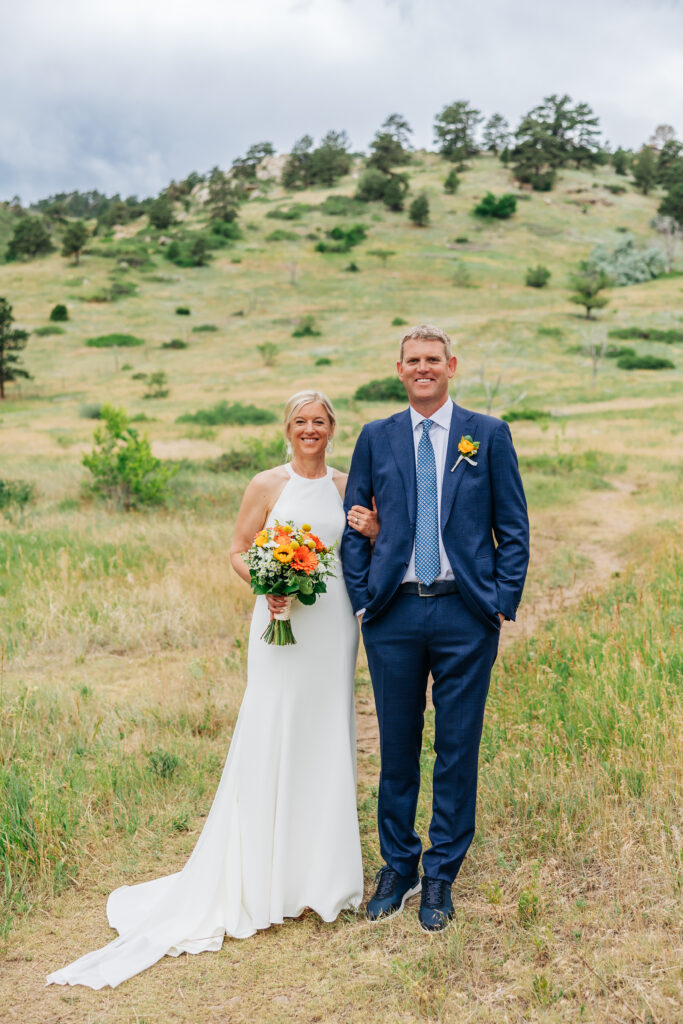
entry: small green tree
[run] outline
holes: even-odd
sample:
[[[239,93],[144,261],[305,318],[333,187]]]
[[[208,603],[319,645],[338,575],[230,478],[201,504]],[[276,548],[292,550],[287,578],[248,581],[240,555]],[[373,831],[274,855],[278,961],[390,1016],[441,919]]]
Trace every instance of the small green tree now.
[[[612,163],[615,173],[619,175],[627,175],[629,168],[629,155],[625,150],[620,147],[619,146],[612,156]]]
[[[173,203],[169,194],[165,191],[149,205],[148,212],[149,219],[151,226],[159,230],[164,230],[171,226],[174,221]]]
[[[313,145],[313,137],[305,135],[295,143],[284,165],[281,176],[281,183],[284,188],[290,190],[307,188],[311,183],[311,152]]]
[[[497,198],[492,192],[487,192],[483,199],[474,208],[473,213],[478,216],[486,218],[507,219],[516,212],[516,197],[510,193],[506,193]]]
[[[526,285],[530,287],[541,288],[545,287],[550,279],[551,275],[551,271],[543,265],[539,264],[535,267],[529,267],[527,270],[525,280]]]
[[[395,255],[397,251],[381,248],[375,248],[377,249],[368,250],[367,254],[378,258],[381,262],[383,268],[386,268],[388,260],[391,256]]]
[[[510,127],[508,122],[501,114],[493,114],[486,123],[483,130],[483,141],[485,149],[495,155],[497,155],[507,148],[511,138]]]
[[[5,298],[0,298],[0,399],[5,400],[5,383],[14,381],[18,379],[30,379],[31,375],[21,364],[21,358],[19,354],[27,345],[29,334],[24,330],[11,327],[14,321],[12,307]]]
[[[75,264],[78,265],[81,253],[86,243],[88,236],[88,228],[82,220],[78,220],[68,224],[62,239],[62,256],[73,256]]]
[[[52,309],[49,315],[49,320],[52,322],[65,322],[69,320],[68,307],[62,303],[57,303]]]
[[[460,184],[460,179],[454,167],[449,172],[444,182],[444,190],[448,193],[452,195],[456,193]]]
[[[8,245],[6,257],[8,261],[23,258],[29,259],[52,251],[54,247],[50,235],[41,218],[27,215],[18,220],[15,226],[13,235]]]
[[[231,223],[237,220],[242,193],[216,165],[210,172],[208,183],[208,194],[207,203],[209,207],[211,220]]]
[[[207,241],[200,236],[195,239],[190,248],[190,259],[195,267],[202,267],[207,265],[209,258],[209,247]]]
[[[429,222],[429,202],[426,193],[422,193],[414,199],[409,208],[409,217],[412,223],[417,226],[422,227],[426,226]]]
[[[160,399],[168,396],[169,390],[167,386],[168,380],[167,374],[163,371],[156,371],[149,374],[147,378],[148,391],[142,396],[146,399]]]
[[[633,177],[639,190],[646,196],[655,185],[657,176],[656,159],[655,154],[651,147],[647,146],[643,146],[633,161],[632,168]]]
[[[112,501],[127,509],[144,505],[161,504],[167,499],[169,491],[168,484],[177,471],[177,467],[170,466],[152,455],[150,443],[131,426],[124,410],[107,404],[101,409],[101,421],[94,431],[94,446],[92,452],[83,456],[82,463],[90,471],[92,478],[86,486],[93,494]]]
[[[257,180],[257,172],[262,161],[268,157],[275,155],[275,149],[271,142],[262,142],[250,146],[245,156],[236,158],[232,164],[232,173],[233,177],[240,178],[248,182],[252,182]]]
[[[570,275],[570,282],[573,292],[569,297],[571,302],[585,307],[585,319],[592,319],[592,311],[604,307],[609,301],[609,297],[598,294],[610,286],[612,282],[608,275],[601,270],[590,268],[584,260],[580,265],[579,271]]]
[[[401,212],[404,208],[405,198],[408,191],[408,181],[405,175],[395,173],[390,175],[385,184],[382,200],[386,207],[395,212]]]
[[[683,229],[683,181],[673,185],[665,196],[658,209],[660,215],[671,218],[678,225],[679,229]]]
[[[276,343],[270,341],[266,341],[256,346],[265,366],[271,366],[275,364],[278,354],[278,347]]]

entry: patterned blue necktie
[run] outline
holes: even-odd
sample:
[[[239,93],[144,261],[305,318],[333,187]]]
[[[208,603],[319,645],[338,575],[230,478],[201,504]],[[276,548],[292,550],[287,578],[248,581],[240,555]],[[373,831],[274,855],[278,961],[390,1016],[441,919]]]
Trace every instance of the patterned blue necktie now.
[[[435,457],[429,431],[434,424],[431,420],[425,419],[422,424],[423,428],[417,451],[417,512],[415,538],[415,571],[418,580],[425,585],[431,585],[440,573],[438,501],[437,479]]]

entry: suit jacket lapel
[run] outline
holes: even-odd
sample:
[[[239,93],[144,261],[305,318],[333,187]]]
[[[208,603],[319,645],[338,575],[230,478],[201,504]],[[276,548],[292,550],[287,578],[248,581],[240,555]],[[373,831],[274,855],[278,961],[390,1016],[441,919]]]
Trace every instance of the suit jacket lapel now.
[[[473,418],[467,411],[461,408],[454,403],[450,427],[441,499],[441,529],[443,530],[450,516],[457,492],[464,477],[463,464],[459,465],[456,470],[451,471],[459,457],[458,445],[462,436],[470,431],[468,425]]]
[[[413,432],[410,411],[406,410],[392,418],[387,425],[390,445],[403,485],[406,498],[408,515],[411,528],[414,527],[416,514],[416,469],[415,465]]]

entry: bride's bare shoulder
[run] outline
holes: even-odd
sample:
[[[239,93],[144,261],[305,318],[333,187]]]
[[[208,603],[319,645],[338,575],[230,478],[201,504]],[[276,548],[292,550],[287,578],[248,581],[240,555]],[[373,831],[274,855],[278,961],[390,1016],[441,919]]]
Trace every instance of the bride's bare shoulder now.
[[[332,480],[339,492],[342,499],[344,499],[346,486],[348,477],[348,474],[341,471],[332,466]]]
[[[248,484],[245,495],[249,499],[257,498],[269,505],[268,498],[277,497],[284,486],[289,479],[289,475],[286,466],[282,465],[257,473]]]

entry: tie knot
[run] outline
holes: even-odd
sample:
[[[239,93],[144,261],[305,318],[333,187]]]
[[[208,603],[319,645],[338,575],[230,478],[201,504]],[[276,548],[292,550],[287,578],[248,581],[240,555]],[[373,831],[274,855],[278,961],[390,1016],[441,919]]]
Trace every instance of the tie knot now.
[[[430,428],[434,425],[434,421],[430,419],[423,419],[422,423],[423,431],[429,432]]]

